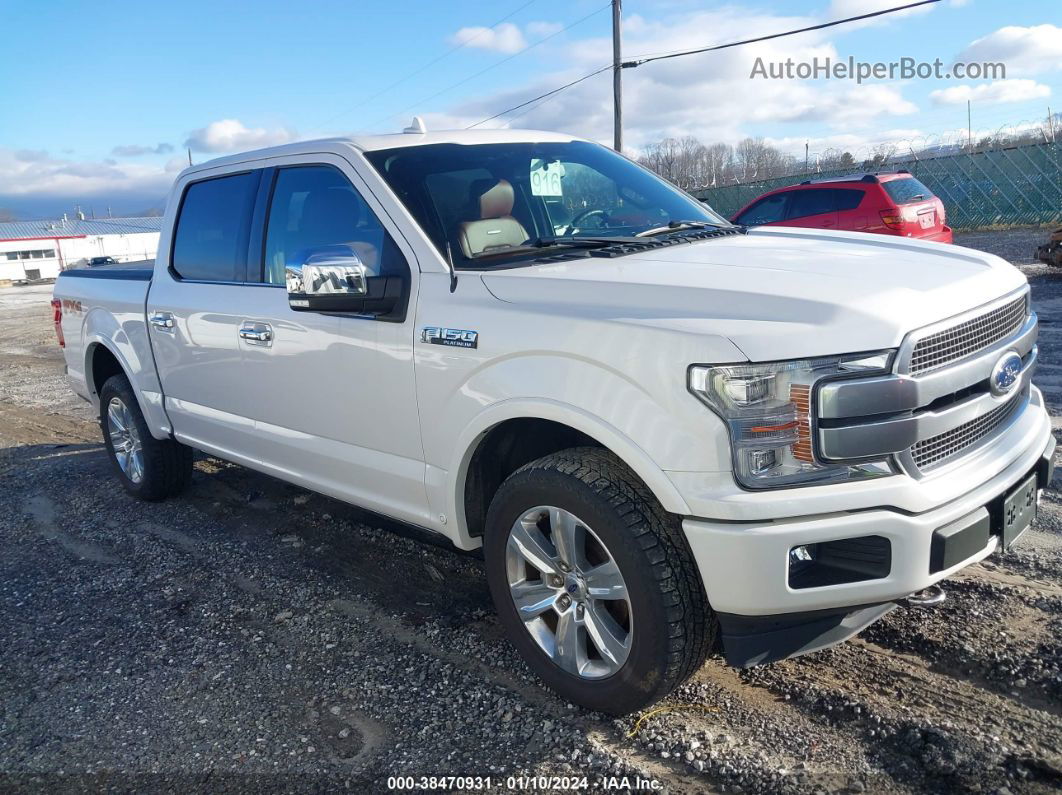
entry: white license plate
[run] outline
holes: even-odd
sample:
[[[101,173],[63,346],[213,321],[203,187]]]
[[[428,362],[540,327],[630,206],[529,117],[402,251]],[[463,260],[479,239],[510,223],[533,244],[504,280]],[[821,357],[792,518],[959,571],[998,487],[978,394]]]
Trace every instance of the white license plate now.
[[[929,212],[919,216],[919,221],[921,228],[928,229],[935,226],[935,212]]]

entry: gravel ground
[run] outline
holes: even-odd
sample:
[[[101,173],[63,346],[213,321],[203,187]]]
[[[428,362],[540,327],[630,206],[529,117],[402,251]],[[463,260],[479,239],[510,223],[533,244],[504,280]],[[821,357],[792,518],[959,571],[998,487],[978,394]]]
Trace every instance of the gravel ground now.
[[[181,499],[146,505],[126,497],[113,479],[89,411],[66,388],[50,322],[49,286],[0,289],[0,522],[5,553],[0,560],[0,786],[7,791],[233,791],[386,790],[388,776],[491,775],[498,790],[509,776],[585,776],[592,790],[616,777],[639,777],[671,792],[1048,792],[1062,784],[1062,492],[1049,490],[1039,521],[1015,551],[966,570],[947,584],[948,601],[938,609],[895,611],[849,644],[791,661],[739,672],[712,658],[690,682],[652,713],[616,720],[575,708],[540,688],[502,636],[493,615],[480,561],[420,537],[417,531],[212,458],[198,460],[192,489]],[[1062,274],[1029,263],[1039,229],[959,235],[959,242],[1004,255],[1028,273],[1041,323],[1041,384],[1057,423],[1062,421]]]

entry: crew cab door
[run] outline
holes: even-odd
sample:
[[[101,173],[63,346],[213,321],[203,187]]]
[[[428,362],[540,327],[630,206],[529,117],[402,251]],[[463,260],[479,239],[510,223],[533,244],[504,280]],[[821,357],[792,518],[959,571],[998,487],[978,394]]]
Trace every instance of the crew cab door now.
[[[168,262],[158,263],[146,305],[154,353],[175,437],[192,446],[315,490],[415,524],[429,525],[412,353],[416,266],[412,251],[344,158],[321,153],[258,161],[250,171],[195,177],[185,188],[175,221]],[[286,258],[321,243],[348,243],[369,267],[404,274],[403,311],[389,318],[295,311],[289,307],[283,276]]]
[[[209,174],[184,186],[169,241],[160,240],[159,253],[146,304],[148,332],[165,399],[165,407],[178,440],[231,460],[244,460],[255,455],[254,425],[246,410],[247,398],[237,331],[242,318],[253,308],[255,288],[246,287],[247,251],[252,215],[261,179],[260,170],[246,169],[235,173]]]
[[[785,220],[781,224],[786,226],[829,229],[837,227],[838,219],[836,208],[834,190],[827,188],[802,188],[791,192]]]
[[[301,155],[271,160],[263,176],[249,258],[250,303],[245,305],[238,336],[246,414],[254,420],[258,455],[274,472],[314,489],[422,526],[430,524],[424,482],[424,461],[414,380],[412,303],[417,271],[414,254],[348,161],[334,155]],[[345,245],[355,252],[371,276],[401,276],[405,292],[395,310],[384,315],[297,311],[289,307],[284,266],[304,261],[307,255]]]

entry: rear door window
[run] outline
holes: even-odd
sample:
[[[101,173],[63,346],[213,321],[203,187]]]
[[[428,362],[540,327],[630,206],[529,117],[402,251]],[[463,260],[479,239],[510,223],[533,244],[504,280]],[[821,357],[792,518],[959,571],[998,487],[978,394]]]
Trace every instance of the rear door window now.
[[[922,183],[914,177],[903,177],[881,182],[882,186],[894,203],[900,205],[925,201],[934,198],[934,194]]]
[[[780,193],[765,197],[757,202],[736,219],[736,223],[743,225],[758,225],[771,223],[783,220],[790,193]]]
[[[245,280],[247,251],[251,216],[261,172],[255,171],[194,182],[186,189],[175,232],[171,265],[181,279],[199,281],[241,282]]]
[[[792,192],[786,219],[794,219],[835,212],[834,197],[835,191],[830,189],[805,189]]]
[[[854,189],[834,189],[836,210],[841,211],[849,211],[857,208],[865,195],[865,191]]]

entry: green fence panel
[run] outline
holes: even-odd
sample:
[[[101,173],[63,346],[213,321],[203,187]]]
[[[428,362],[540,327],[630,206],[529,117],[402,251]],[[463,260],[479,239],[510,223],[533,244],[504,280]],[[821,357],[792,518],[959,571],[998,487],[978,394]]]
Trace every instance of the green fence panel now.
[[[886,170],[906,169],[931,189],[943,202],[949,223],[953,228],[964,229],[998,225],[1052,224],[1062,222],[1062,141],[891,161]],[[865,171],[861,165],[844,169],[788,176],[752,182],[692,190],[694,195],[729,217],[751,200],[768,191],[812,179],[835,177]]]

